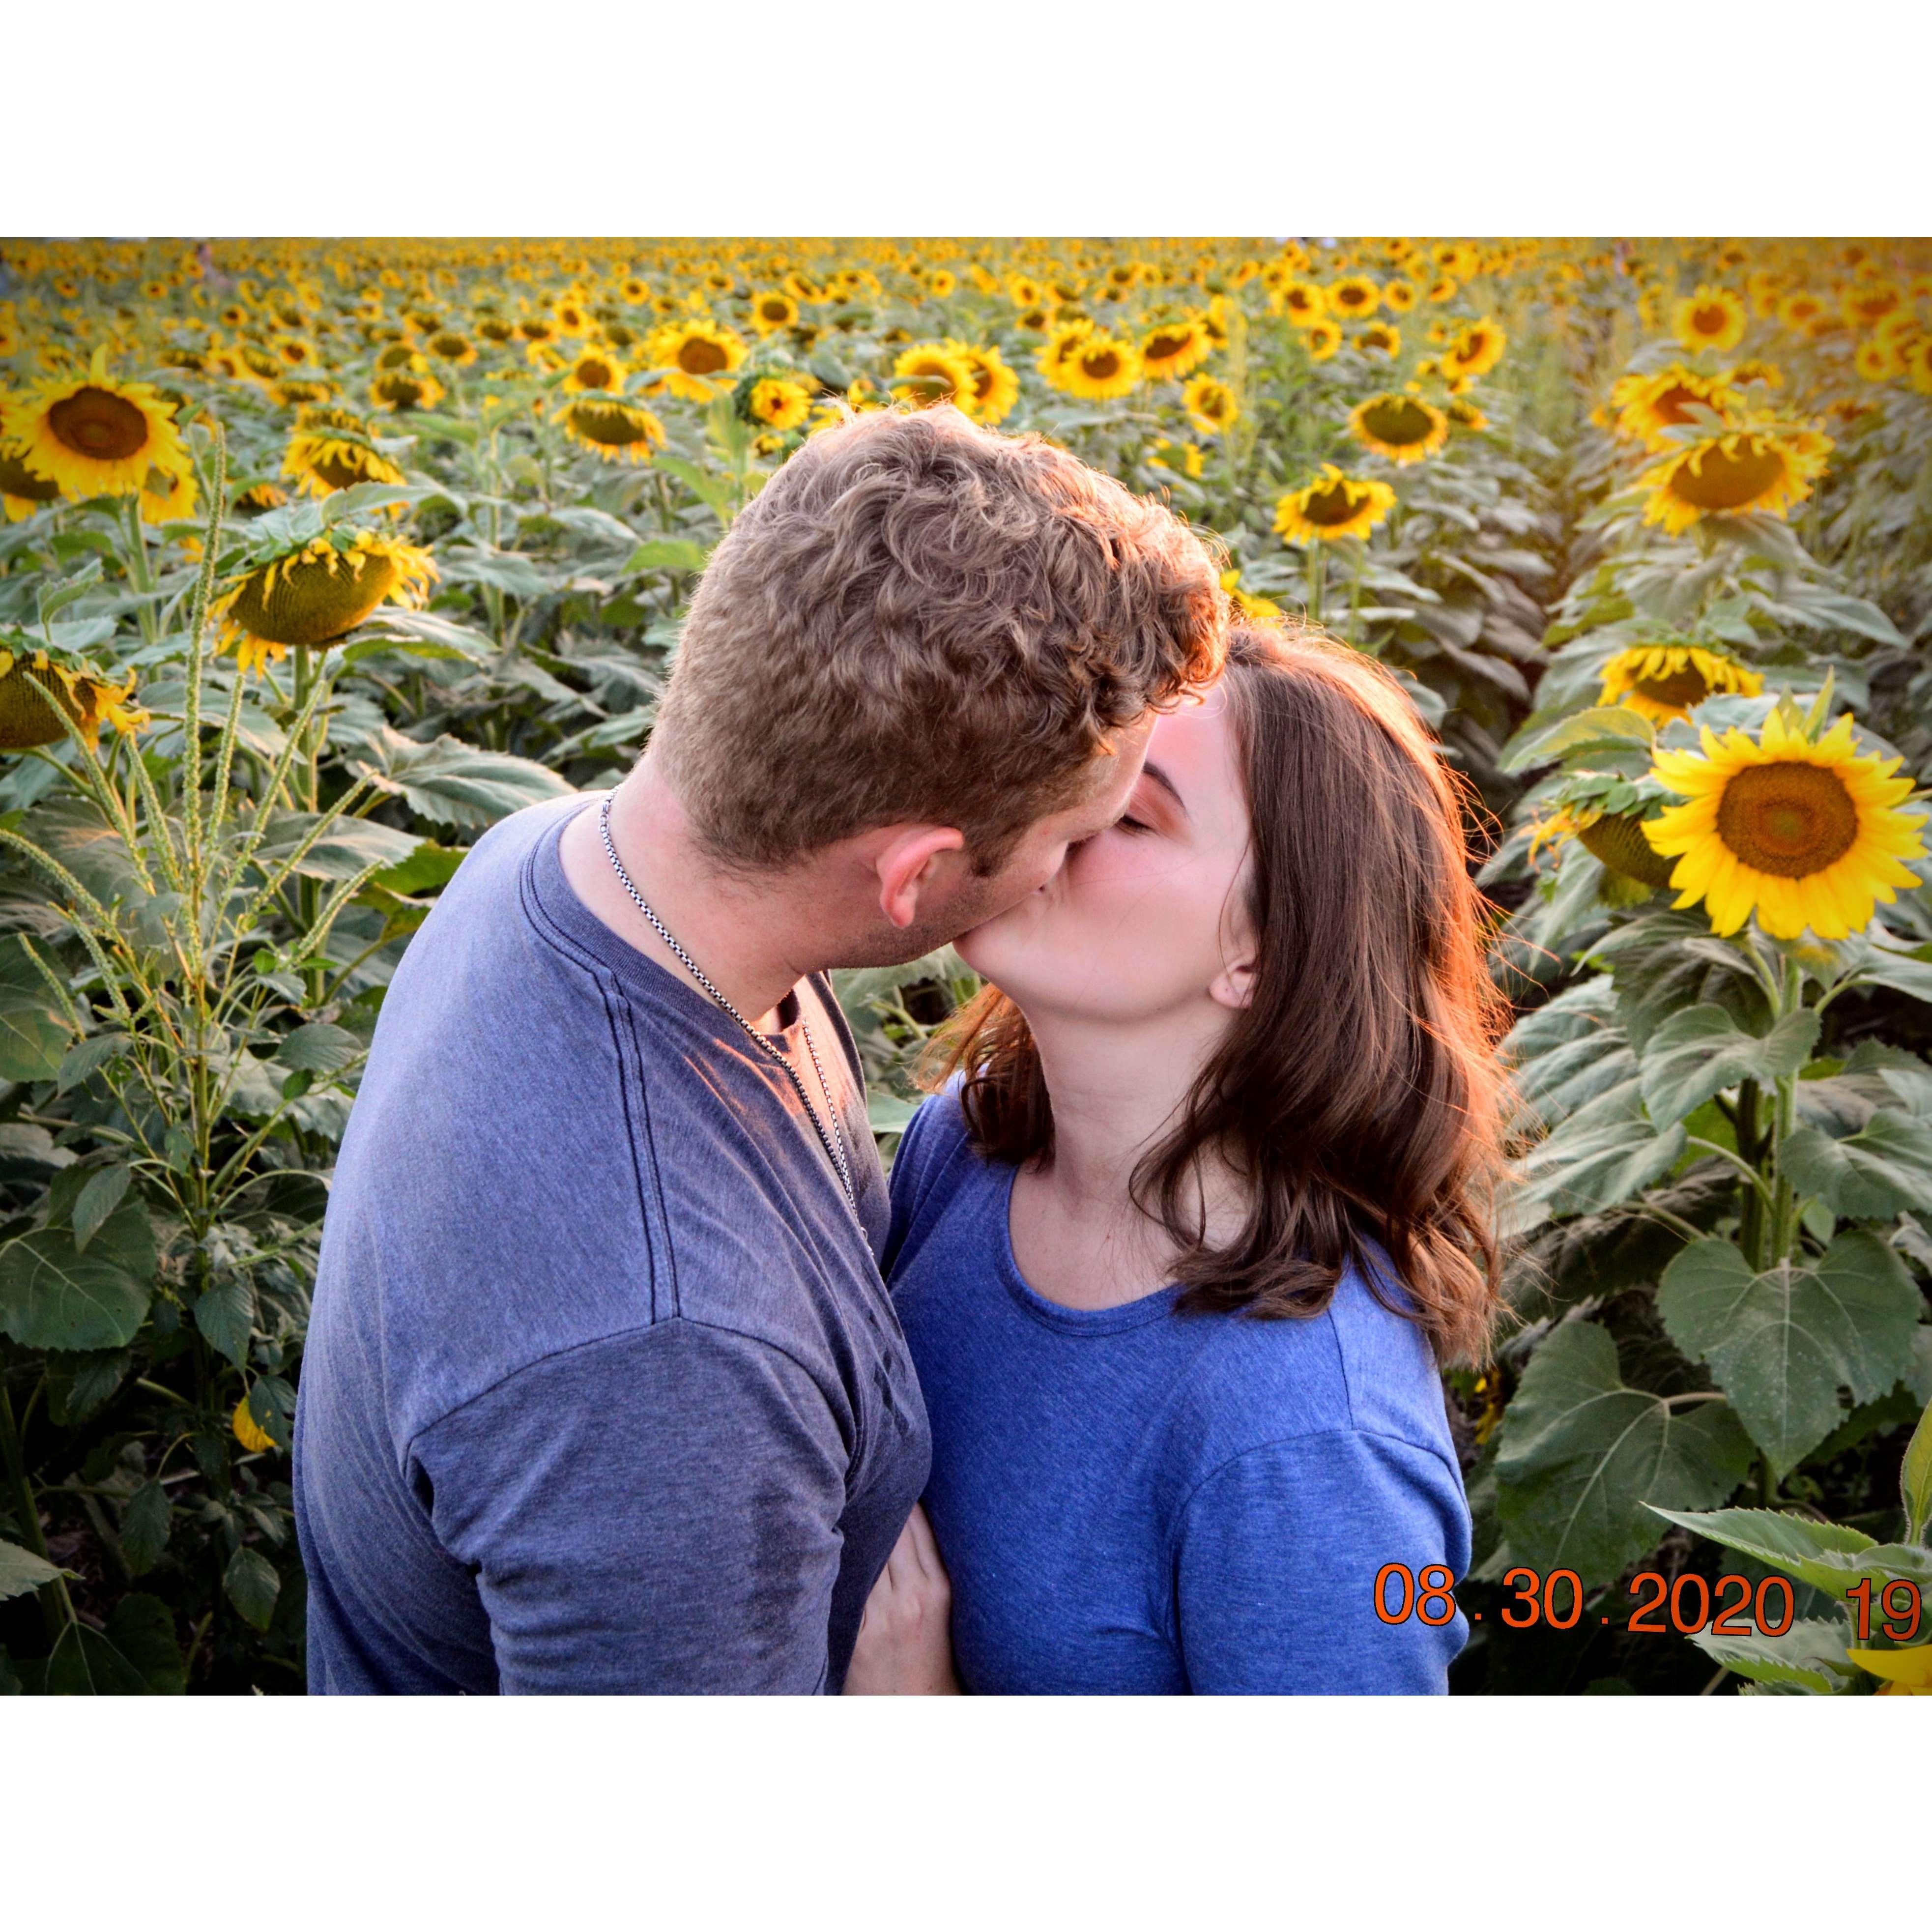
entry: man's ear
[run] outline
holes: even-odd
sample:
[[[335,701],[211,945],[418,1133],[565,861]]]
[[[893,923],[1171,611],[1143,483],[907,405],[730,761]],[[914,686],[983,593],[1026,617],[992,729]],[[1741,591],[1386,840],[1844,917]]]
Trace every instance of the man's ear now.
[[[964,851],[964,834],[956,828],[926,826],[896,827],[875,856],[872,866],[879,882],[879,905],[885,916],[898,928],[910,927],[917,916],[922,891],[931,886],[938,856],[949,851]]]

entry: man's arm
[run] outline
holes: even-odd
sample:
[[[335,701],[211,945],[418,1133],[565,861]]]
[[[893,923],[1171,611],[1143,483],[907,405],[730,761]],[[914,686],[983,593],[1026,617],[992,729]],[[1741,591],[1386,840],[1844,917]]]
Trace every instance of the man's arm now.
[[[819,1386],[788,1358],[758,1341],[680,1318],[545,1358],[424,1430],[412,1447],[412,1473],[427,1480],[433,1526],[446,1550],[476,1570],[505,1693],[813,1693],[824,1688],[830,1606],[840,1562],[848,1448]]]

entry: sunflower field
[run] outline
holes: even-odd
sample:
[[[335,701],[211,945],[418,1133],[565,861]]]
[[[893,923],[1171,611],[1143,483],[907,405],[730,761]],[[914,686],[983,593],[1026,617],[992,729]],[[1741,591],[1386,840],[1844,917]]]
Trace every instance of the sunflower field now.
[[[1045,434],[1212,532],[1240,607],[1309,617],[1395,670],[1461,770],[1495,921],[1493,970],[1514,1003],[1508,1326],[1492,1363],[1444,1377],[1478,1528],[1459,1691],[1844,1694],[1932,1689],[1928,1637],[1855,1607],[1932,1589],[1932,248],[1919,243],[1270,239],[0,243],[0,1692],[298,1692],[304,1617],[286,1461],[308,1301],[331,1168],[387,982],[470,840],[522,806],[616,781],[646,740],[686,605],[712,545],[779,464],[844,412],[951,402],[980,422]],[[911,1062],[973,980],[951,952],[842,978],[887,1153],[914,1102]],[[1631,1629],[1630,1592],[1654,1574],[1675,1605],[1731,1578],[1789,1580],[1784,1628]],[[1569,1581],[1569,1624],[1510,1618],[1524,1575]]]

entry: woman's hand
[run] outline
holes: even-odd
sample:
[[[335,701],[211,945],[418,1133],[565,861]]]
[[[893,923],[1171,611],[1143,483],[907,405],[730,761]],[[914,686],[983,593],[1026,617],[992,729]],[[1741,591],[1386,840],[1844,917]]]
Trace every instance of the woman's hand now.
[[[923,1510],[916,1504],[868,1600],[844,1688],[847,1694],[959,1694],[950,1644],[950,1583]]]

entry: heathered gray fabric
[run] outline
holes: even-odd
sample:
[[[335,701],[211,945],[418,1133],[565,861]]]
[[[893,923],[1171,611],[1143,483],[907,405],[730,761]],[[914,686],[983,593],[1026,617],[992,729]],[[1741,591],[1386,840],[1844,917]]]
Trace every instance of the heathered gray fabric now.
[[[584,800],[523,811],[480,839],[412,943],[388,994],[334,1180],[301,1383],[296,1434],[296,1520],[309,1580],[310,1688],[319,1692],[803,1692],[840,1688],[865,1599],[927,1477],[930,1439],[916,1379],[877,1264],[890,1215],[854,1042],[825,982],[812,980],[809,1019],[853,1157],[863,1235],[788,1082],[708,1000],[610,934],[570,890],[556,854],[560,828]],[[787,1048],[805,1062],[795,1010],[785,1010]]]

